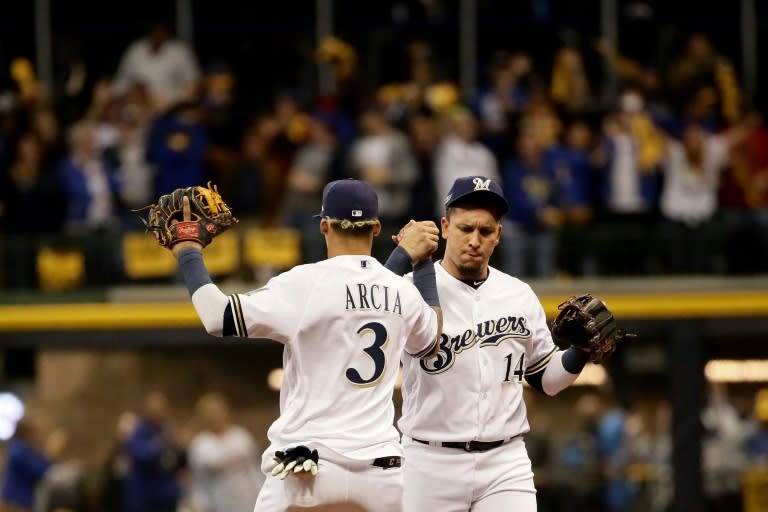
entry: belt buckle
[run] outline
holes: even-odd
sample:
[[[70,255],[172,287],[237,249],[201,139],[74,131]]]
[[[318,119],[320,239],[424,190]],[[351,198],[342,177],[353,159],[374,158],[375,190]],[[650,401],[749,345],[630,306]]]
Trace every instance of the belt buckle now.
[[[400,456],[387,456],[374,459],[370,464],[375,467],[379,467],[385,470],[393,468],[397,468],[401,467],[401,463],[402,459]]]
[[[472,452],[472,441],[469,441],[465,442],[464,450],[467,452]]]
[[[388,466],[384,469],[388,469],[397,467],[401,467],[401,457],[397,456],[391,456],[386,459],[386,466]]]

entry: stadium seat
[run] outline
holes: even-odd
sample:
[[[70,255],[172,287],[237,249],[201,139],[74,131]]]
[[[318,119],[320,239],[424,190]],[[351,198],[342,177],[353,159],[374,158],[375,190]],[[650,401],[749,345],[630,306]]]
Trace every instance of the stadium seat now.
[[[123,254],[126,275],[131,279],[154,279],[173,276],[176,272],[177,264],[171,252],[158,245],[154,238],[145,233],[125,233],[123,240]],[[238,236],[235,232],[230,231],[221,234],[204,250],[204,261],[208,270],[211,275],[226,275],[236,271],[240,263],[240,253]]]
[[[128,232],[123,237],[123,254],[126,276],[130,279],[153,279],[171,276],[175,274],[176,262],[172,254],[158,244],[154,237],[144,232]]]
[[[40,289],[47,291],[66,291],[75,289],[82,284],[85,276],[85,257],[81,250],[71,248],[61,249],[44,246],[37,251],[36,258],[36,266]]]
[[[214,241],[206,248],[203,254],[205,264],[210,274],[219,276],[231,274],[235,272],[239,269],[240,261],[240,242],[237,231],[227,231],[215,237]]]
[[[765,466],[755,465],[746,469],[743,476],[743,490],[744,512],[761,512],[766,510],[766,503],[768,503],[768,470]]]
[[[253,228],[245,232],[245,263],[251,267],[272,267],[280,269],[287,269],[301,263],[300,235],[298,230],[287,228],[264,229],[260,228]]]

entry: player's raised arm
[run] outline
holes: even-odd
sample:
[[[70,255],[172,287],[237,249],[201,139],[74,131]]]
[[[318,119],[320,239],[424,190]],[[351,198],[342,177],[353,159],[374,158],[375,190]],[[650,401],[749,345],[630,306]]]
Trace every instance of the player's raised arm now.
[[[392,240],[398,244],[393,251],[385,264],[386,268],[401,276],[413,270],[413,282],[423,299],[436,313],[438,326],[437,333],[430,349],[419,353],[418,357],[425,359],[431,358],[437,353],[442,333],[443,314],[440,305],[432,256],[438,247],[439,231],[434,221],[419,221],[412,220],[402,228],[398,234],[392,236]]]
[[[229,306],[229,301],[227,297],[213,282],[204,264],[202,254],[203,245],[195,240],[190,241],[181,241],[172,246],[171,250],[178,260],[183,280],[189,291],[195,309],[208,334],[216,336],[224,336],[224,322],[225,314]],[[183,218],[185,223],[191,221],[190,203],[188,197],[183,197]]]

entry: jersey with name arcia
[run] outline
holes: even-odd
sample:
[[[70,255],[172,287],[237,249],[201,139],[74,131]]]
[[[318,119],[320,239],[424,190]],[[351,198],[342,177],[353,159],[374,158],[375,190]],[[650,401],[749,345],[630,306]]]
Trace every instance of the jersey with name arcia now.
[[[439,264],[435,264],[437,285],[444,317],[442,338],[437,356],[427,360],[404,359],[403,412],[398,425],[405,435],[427,441],[493,441],[507,438],[529,431],[529,426],[523,396],[523,380],[525,376],[543,370],[557,348],[553,343],[542,305],[529,285],[491,267],[486,281],[476,288],[453,277]]]
[[[280,398],[280,416],[269,429],[268,436],[273,446],[266,453],[296,444],[315,442],[353,458],[372,458],[399,453],[399,437],[394,425],[394,410],[392,396],[403,351],[416,355],[432,347],[437,330],[436,314],[423,300],[412,283],[386,269],[372,257],[347,255],[297,267],[270,280],[265,286],[250,293],[229,296],[238,335],[275,340],[284,344],[283,364],[284,373]]]

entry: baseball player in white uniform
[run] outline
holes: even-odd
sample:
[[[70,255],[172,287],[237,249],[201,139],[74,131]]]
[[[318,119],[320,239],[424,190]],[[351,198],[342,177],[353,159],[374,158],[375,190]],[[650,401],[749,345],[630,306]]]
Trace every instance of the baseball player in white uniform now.
[[[271,339],[284,344],[284,376],[280,396],[280,416],[267,431],[271,445],[264,455],[261,469],[268,475],[255,506],[255,512],[298,510],[361,510],[371,512],[399,512],[402,506],[401,443],[394,422],[393,392],[402,354],[417,359],[435,354],[440,332],[441,314],[437,300],[434,269],[430,257],[415,266],[411,282],[390,272],[370,255],[373,237],[382,229],[377,217],[378,200],[375,191],[365,182],[350,179],[331,182],[325,187],[319,225],[327,244],[328,259],[316,263],[301,265],[271,279],[265,286],[246,294],[225,295],[211,281],[203,265],[199,244],[184,241],[173,247],[197,312],[209,334]],[[298,446],[319,452],[318,472],[284,473],[282,479],[269,476],[274,466],[273,453]],[[438,229],[423,222],[413,231],[418,251],[434,252],[438,242]]]
[[[523,438],[529,427],[523,395],[523,380],[548,395],[553,395],[572,384],[590,356],[574,347],[561,352],[553,342],[540,301],[527,284],[488,265],[502,233],[501,218],[509,207],[498,184],[483,176],[471,176],[457,179],[446,199],[447,214],[441,220],[442,237],[446,240],[444,258],[436,264],[437,284],[444,316],[443,330],[437,356],[425,360],[404,359],[403,412],[399,422],[405,454],[404,471],[404,512],[482,512],[499,511],[532,512],[536,510],[534,479]],[[407,264],[403,249],[396,248],[386,265],[398,273],[408,270],[406,265],[398,266],[398,258]]]

